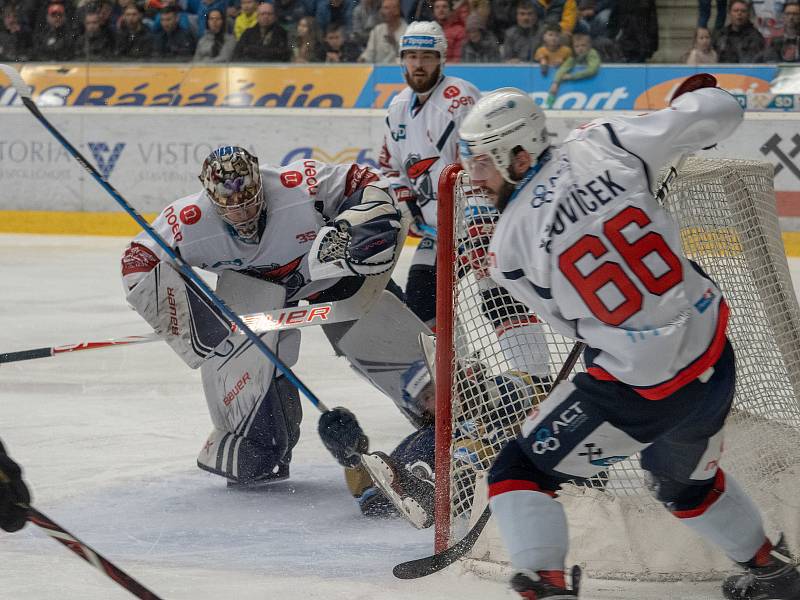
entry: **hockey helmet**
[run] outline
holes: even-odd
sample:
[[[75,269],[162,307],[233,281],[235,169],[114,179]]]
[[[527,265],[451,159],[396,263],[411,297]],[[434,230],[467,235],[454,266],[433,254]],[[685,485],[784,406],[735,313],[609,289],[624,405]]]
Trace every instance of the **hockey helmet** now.
[[[459,129],[459,151],[462,163],[467,171],[474,180],[482,180],[486,178],[487,169],[490,160],[502,174],[504,179],[510,183],[514,184],[509,168],[511,165],[515,148],[520,147],[527,151],[535,162],[550,144],[543,110],[524,92],[516,88],[501,88],[482,97],[468,114]]]
[[[448,43],[442,28],[436,21],[415,21],[408,26],[401,38],[399,50],[401,59],[404,51],[413,50],[433,51],[438,53],[440,57],[440,63],[443,67],[446,60]]]
[[[242,239],[249,240],[255,237],[258,231],[258,223],[265,204],[258,159],[240,146],[224,146],[215,150],[204,160],[199,178],[204,188],[221,219],[230,225]]]
[[[419,423],[431,420],[433,412],[434,396],[435,392],[429,370],[424,361],[420,359],[412,363],[402,374],[402,404],[401,409],[414,424],[420,426]]]

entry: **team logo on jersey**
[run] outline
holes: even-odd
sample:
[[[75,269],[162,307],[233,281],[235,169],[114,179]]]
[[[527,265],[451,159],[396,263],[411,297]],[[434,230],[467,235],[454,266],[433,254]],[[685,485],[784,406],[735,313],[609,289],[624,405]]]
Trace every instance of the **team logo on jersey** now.
[[[284,287],[287,293],[287,298],[291,298],[299,290],[307,284],[303,275],[300,271],[300,267],[303,256],[300,256],[283,265],[277,263],[273,263],[265,266],[251,267],[243,271],[244,274],[256,277]]]
[[[410,154],[406,159],[404,165],[404,169],[407,175],[414,185],[417,196],[417,202],[420,207],[424,206],[429,202],[435,199],[434,188],[430,174],[430,168],[440,157],[431,157],[422,159],[419,154]]]
[[[456,86],[451,85],[445,88],[443,95],[446,99],[451,99],[455,98],[461,94],[460,89]]]
[[[280,174],[280,179],[283,186],[287,188],[293,188],[299,186],[303,180],[303,176],[300,172],[296,171],[287,171]]]
[[[180,221],[184,224],[188,225],[192,225],[196,223],[201,219],[202,213],[200,208],[196,205],[192,204],[185,207],[180,211],[179,215]]]
[[[702,314],[711,304],[716,296],[714,292],[711,288],[708,288],[703,294],[699,300],[694,303],[695,308]]]

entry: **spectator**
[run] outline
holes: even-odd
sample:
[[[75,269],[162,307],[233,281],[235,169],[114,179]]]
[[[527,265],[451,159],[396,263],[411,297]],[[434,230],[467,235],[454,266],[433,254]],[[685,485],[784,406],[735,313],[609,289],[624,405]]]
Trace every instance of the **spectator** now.
[[[106,61],[111,59],[114,54],[114,40],[113,33],[108,29],[103,29],[100,15],[96,12],[88,12],[84,14],[83,23],[84,33],[76,40],[76,59],[91,61]]]
[[[475,14],[479,16],[484,27],[487,27],[491,17],[492,6],[489,0],[452,0],[452,11],[455,16],[465,26],[467,17],[471,14]]]
[[[273,5],[275,8],[279,24],[288,32],[294,32],[299,21],[302,17],[308,15],[309,11],[305,0],[273,0]]]
[[[659,44],[658,21],[657,17],[656,0],[616,0],[609,17],[608,30],[610,39],[615,42],[625,63],[642,63],[649,59],[657,51]]]
[[[542,43],[542,27],[539,21],[537,13],[529,0],[517,0],[516,9],[516,24],[505,32],[502,52],[504,60],[511,63],[526,62],[532,62],[535,51]]]
[[[464,42],[466,35],[463,22],[453,13],[450,0],[434,0],[432,4],[434,15],[434,20],[439,23],[443,30],[448,43],[446,61],[449,63],[456,63],[460,61],[461,55],[461,48]]]
[[[559,68],[550,87],[546,104],[547,108],[552,107],[559,90],[562,81],[572,81],[590,78],[596,75],[601,65],[601,58],[598,52],[592,48],[592,39],[588,33],[574,32],[572,39],[573,52]]]
[[[578,16],[577,4],[577,0],[537,0],[540,11],[543,11],[543,20],[546,22],[558,22],[563,33],[571,34],[576,25]]]
[[[238,41],[241,37],[245,30],[255,26],[257,22],[256,7],[257,9],[257,0],[241,0],[240,7],[240,12],[234,22],[234,28],[233,32],[236,40]]]
[[[344,26],[346,31],[350,32],[352,25],[352,13],[358,0],[315,0],[313,12],[309,11],[310,15],[315,17],[318,25],[321,30],[327,30],[328,24],[335,23]]]
[[[402,0],[401,5],[401,13],[406,22],[410,23],[414,21],[430,21],[434,20],[432,6],[430,0]]]
[[[800,4],[793,0],[789,0],[783,7],[782,17],[783,23],[783,34],[772,39],[765,53],[766,62],[778,62],[793,63],[800,62]]]
[[[359,58],[359,62],[378,63],[399,63],[399,42],[407,26],[406,21],[401,17],[399,0],[382,0],[381,11],[384,22],[377,24],[370,33],[366,47]]]
[[[307,16],[300,19],[297,28],[296,37],[292,46],[292,62],[298,63],[323,62],[325,57],[323,51],[321,36],[315,18],[311,16]]]
[[[225,63],[231,61],[236,43],[235,35],[227,33],[225,15],[217,9],[207,12],[206,32],[202,38],[198,41],[193,59],[196,62]]]
[[[162,32],[161,17],[163,9],[173,6],[176,10],[178,28],[190,32],[194,36],[198,30],[196,19],[196,15],[191,15],[187,12],[180,9],[175,0],[157,0],[160,7],[152,20],[151,31],[156,34]]]
[[[353,10],[352,19],[352,27],[350,35],[351,40],[363,49],[367,44],[369,33],[377,24],[381,22],[381,4],[380,0],[361,0]]]
[[[3,17],[3,26],[0,30],[0,60],[12,62],[29,60],[33,43],[31,32],[20,24],[17,15],[17,10],[14,4],[9,3],[5,5],[2,11]]]
[[[115,33],[119,32],[123,21],[124,10],[130,5],[136,2],[133,0],[116,0],[112,7],[112,13],[110,19],[112,29]]]
[[[34,37],[33,48],[33,60],[59,62],[73,60],[75,52],[73,34],[66,22],[64,5],[60,3],[51,3],[48,7],[47,11],[46,24],[43,30]]]
[[[500,57],[499,44],[494,34],[485,28],[479,15],[472,14],[467,18],[466,25],[466,40],[462,47],[461,62],[466,63],[496,63],[501,61]]]
[[[190,7],[190,12],[196,14],[197,22],[197,35],[201,38],[205,33],[208,12],[212,10],[220,10],[226,15],[229,3],[229,0],[201,0],[197,4],[195,0],[191,0],[187,6],[197,9],[193,11]]]
[[[708,24],[711,12],[711,0],[698,0],[698,28],[708,29]],[[714,30],[719,31],[724,27],[726,18],[727,0],[716,0],[716,13]]]
[[[744,0],[733,0],[729,6],[729,23],[721,30],[716,32],[716,46],[720,63],[754,63],[762,59],[765,48],[765,39],[752,22],[750,16],[750,4]]]
[[[505,32],[516,23],[516,12],[517,0],[494,0],[491,4],[491,11],[486,26],[502,44],[504,40]],[[532,0],[528,3],[533,5]]]
[[[257,6],[257,26],[245,30],[238,42],[234,51],[234,60],[272,62],[288,62],[291,57],[291,50],[289,46],[287,33],[277,22],[277,18],[274,6],[269,3],[262,3]]]
[[[153,35],[143,24],[141,9],[134,3],[130,3],[125,9],[116,39],[115,50],[116,57],[125,60],[148,60],[153,57],[155,50],[155,41]]]
[[[547,23],[544,29],[543,40],[543,44],[535,52],[534,59],[540,66],[542,75],[546,76],[551,67],[560,67],[572,54],[571,48],[563,44],[561,26],[558,22]]]
[[[172,5],[161,9],[159,14],[162,32],[155,34],[156,42],[156,51],[159,58],[166,61],[188,61],[194,55],[196,42],[194,37],[190,31],[180,28],[178,22],[179,10],[176,6]]]
[[[580,29],[589,33],[592,38],[608,37],[608,23],[613,4],[613,0],[580,0],[578,6],[579,19],[575,31]]]
[[[361,51],[361,47],[355,42],[346,38],[344,27],[336,24],[330,24],[327,29],[323,46],[324,58],[325,62],[330,63],[351,63],[356,62]]]
[[[711,35],[708,29],[702,27],[698,27],[695,33],[692,47],[687,56],[686,63],[690,65],[713,64],[718,63],[718,56],[716,50],[713,48]]]

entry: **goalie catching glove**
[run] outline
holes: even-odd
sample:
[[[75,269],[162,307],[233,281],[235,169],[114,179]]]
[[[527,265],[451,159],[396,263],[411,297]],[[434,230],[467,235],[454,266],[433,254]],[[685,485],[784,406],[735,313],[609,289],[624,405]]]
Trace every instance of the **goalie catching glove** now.
[[[401,216],[384,190],[369,185],[364,191],[362,203],[344,211],[334,219],[333,225],[321,228],[314,242],[310,256],[310,268],[313,279],[322,279],[352,274],[366,276],[381,274],[392,268],[396,254],[401,224]]]
[[[321,414],[318,424],[318,431],[323,443],[340,465],[349,469],[360,465],[362,455],[368,451],[369,441],[353,413],[345,408],[337,407]]]

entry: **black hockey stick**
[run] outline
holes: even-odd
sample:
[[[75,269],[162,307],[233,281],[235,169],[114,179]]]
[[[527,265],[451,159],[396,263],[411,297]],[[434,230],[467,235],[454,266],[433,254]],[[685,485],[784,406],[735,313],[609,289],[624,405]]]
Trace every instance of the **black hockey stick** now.
[[[145,600],[162,600],[162,598],[147,588],[114,564],[39,511],[27,505],[27,520],[42,529],[46,534],[66,547],[88,563],[98,569],[122,587],[138,598]]]
[[[261,338],[246,325],[209,286],[167,243],[140,214],[88,161],[48,120],[40,111],[32,99],[30,89],[16,70],[8,65],[0,64],[0,71],[6,75],[26,108],[61,144],[74,159],[80,164],[117,203],[151,238],[165,253],[184,276],[200,289],[209,301],[221,311],[231,327],[239,330],[270,360],[281,373],[310,400],[312,404],[322,412],[329,410],[322,402],[264,342]]]
[[[467,554],[473,547],[489,520],[492,513],[488,504],[478,519],[466,535],[454,545],[440,552],[430,556],[401,563],[393,567],[393,576],[402,579],[414,579],[424,577],[439,571],[452,564]],[[555,379],[550,392],[562,381],[567,377],[574,367],[585,346],[584,342],[576,342],[565,361]]]

